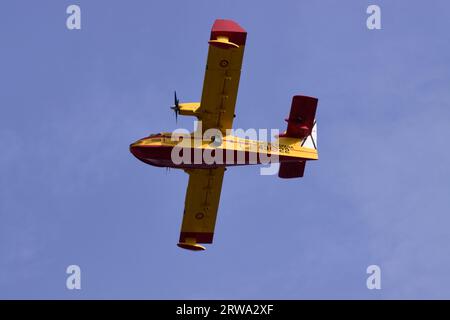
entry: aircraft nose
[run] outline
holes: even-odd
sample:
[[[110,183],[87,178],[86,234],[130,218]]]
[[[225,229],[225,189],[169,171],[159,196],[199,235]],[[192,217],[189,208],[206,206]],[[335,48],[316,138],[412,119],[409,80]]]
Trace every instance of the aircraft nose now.
[[[142,152],[141,148],[139,141],[132,143],[129,148],[130,148],[130,151],[136,158],[140,159],[142,156]]]

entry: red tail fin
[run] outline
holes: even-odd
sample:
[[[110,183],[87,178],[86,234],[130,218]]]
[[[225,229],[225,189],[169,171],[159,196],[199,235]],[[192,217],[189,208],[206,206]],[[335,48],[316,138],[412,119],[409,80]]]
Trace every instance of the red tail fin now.
[[[278,176],[281,178],[294,178],[303,177],[305,168],[306,161],[299,161],[297,162],[282,162],[280,165]]]
[[[293,97],[289,118],[284,120],[288,121],[287,131],[283,134],[279,136],[299,138],[301,139],[310,135],[314,124],[315,117],[318,100],[317,98],[297,95]]]

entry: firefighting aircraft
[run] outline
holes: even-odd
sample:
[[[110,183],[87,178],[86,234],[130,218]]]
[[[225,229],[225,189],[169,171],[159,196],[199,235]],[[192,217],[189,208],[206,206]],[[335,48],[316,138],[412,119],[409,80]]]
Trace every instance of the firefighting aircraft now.
[[[318,160],[315,113],[318,101],[316,98],[298,95],[293,97],[290,113],[287,119],[287,130],[278,136],[275,143],[240,138],[232,135],[227,135],[227,129],[232,129],[234,115],[247,32],[235,22],[230,20],[216,20],[212,26],[201,102],[189,103],[180,103],[175,92],[175,103],[171,108],[175,111],[175,115],[194,116],[202,123],[200,134],[210,129],[217,129],[223,136],[219,139],[215,139],[216,136],[206,139],[201,134],[200,139],[193,133],[183,140],[182,148],[184,152],[197,151],[201,153],[222,150],[224,159],[213,163],[206,163],[201,156],[199,161],[180,163],[173,160],[173,150],[180,142],[170,133],[153,134],[130,145],[130,152],[141,161],[152,166],[184,169],[189,175],[189,179],[185,201],[183,219],[178,246],[182,248],[197,251],[206,249],[200,243],[212,244],[224,173],[227,166],[254,164],[262,163],[259,156],[256,161],[250,162],[252,154],[272,156],[280,163],[278,175],[281,178],[303,177],[306,160]]]

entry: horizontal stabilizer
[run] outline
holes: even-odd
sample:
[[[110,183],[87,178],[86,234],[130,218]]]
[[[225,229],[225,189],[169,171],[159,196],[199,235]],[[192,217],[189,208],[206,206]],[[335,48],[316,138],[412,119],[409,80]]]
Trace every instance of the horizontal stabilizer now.
[[[289,118],[284,120],[288,121],[287,131],[283,134],[279,136],[297,138],[302,139],[310,135],[314,125],[315,116],[318,102],[318,99],[316,98],[305,96],[298,96],[293,97]]]
[[[296,178],[303,177],[305,168],[306,161],[299,161],[297,162],[282,162],[280,165],[278,176],[281,178]]]

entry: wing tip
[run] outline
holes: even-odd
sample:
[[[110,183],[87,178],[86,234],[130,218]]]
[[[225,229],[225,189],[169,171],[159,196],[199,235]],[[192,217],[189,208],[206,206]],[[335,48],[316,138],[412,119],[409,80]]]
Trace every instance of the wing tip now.
[[[182,231],[180,234],[179,243],[190,243],[194,244],[199,243],[212,243],[214,234],[213,232],[188,232]]]
[[[239,24],[232,20],[220,19],[216,19],[212,27],[210,40],[216,40],[218,36],[225,36],[229,37],[229,41],[239,46],[245,45],[247,33],[245,29],[242,28]]]

